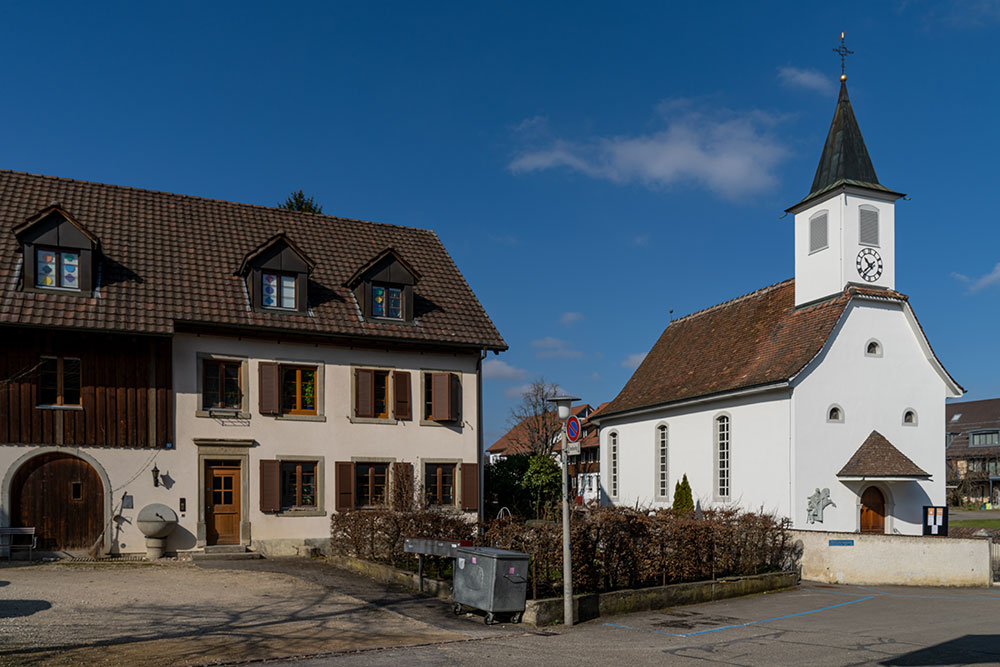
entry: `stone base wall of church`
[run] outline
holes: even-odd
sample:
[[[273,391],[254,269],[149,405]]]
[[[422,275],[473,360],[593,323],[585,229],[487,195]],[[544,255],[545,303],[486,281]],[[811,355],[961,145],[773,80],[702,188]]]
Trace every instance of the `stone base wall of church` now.
[[[889,535],[793,530],[790,538],[802,544],[801,575],[804,580],[858,585],[985,586],[990,586],[992,582],[990,543],[989,539],[965,539],[900,535]]]

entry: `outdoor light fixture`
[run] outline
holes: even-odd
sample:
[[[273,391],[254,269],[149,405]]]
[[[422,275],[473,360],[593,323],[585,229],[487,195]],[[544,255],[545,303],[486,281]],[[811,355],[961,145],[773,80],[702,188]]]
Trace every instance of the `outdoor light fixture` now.
[[[160,483],[160,472],[155,463],[154,462],[154,466],[151,471],[153,480],[154,487],[159,487]]]
[[[571,404],[579,398],[566,395],[559,395],[545,400],[556,404],[558,417],[562,423],[561,434],[562,471],[562,521],[563,543],[563,576],[564,624],[571,627],[574,623],[573,610],[572,577],[572,566],[570,532],[570,520],[568,495],[569,489],[566,423],[570,416]]]

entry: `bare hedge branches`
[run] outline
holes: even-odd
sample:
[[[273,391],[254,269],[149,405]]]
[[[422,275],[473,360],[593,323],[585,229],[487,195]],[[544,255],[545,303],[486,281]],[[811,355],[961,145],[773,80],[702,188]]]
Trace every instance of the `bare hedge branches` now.
[[[794,558],[785,520],[769,514],[738,511],[734,509],[706,510],[702,519],[668,510],[590,506],[574,509],[571,514],[575,586],[578,592],[602,592],[732,576],[759,574],[788,568]],[[414,536],[447,539],[475,539],[477,544],[523,551],[531,556],[529,594],[535,598],[557,595],[562,585],[561,529],[559,523],[506,519],[491,521],[480,528],[459,516],[430,511],[394,512],[387,510],[363,510],[333,515],[331,542],[334,552],[374,561],[412,568],[416,559],[403,552],[403,537]]]

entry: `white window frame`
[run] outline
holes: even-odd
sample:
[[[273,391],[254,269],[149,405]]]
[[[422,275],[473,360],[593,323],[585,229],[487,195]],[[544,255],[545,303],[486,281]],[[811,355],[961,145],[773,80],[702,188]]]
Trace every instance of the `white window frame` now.
[[[667,502],[669,498],[669,428],[667,423],[659,422],[654,429],[654,450],[655,496],[656,500]]]
[[[609,496],[611,498],[617,499],[619,495],[619,435],[617,431],[611,431],[608,436],[609,464],[608,468],[609,472],[608,486]]]
[[[712,421],[715,458],[714,475],[713,485],[715,500],[725,502],[729,501],[732,496],[732,416],[727,412],[715,415]],[[720,426],[725,423],[725,436],[723,439],[723,430]],[[725,475],[725,488],[723,484],[723,475]]]

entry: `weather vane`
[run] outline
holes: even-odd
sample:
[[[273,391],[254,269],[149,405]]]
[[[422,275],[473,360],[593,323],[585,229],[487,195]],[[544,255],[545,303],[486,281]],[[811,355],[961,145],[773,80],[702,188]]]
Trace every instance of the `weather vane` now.
[[[842,32],[840,38],[840,46],[833,49],[834,52],[839,54],[841,58],[842,70],[841,81],[846,81],[845,64],[846,56],[855,53],[847,48],[844,43],[845,37],[845,32]]]

